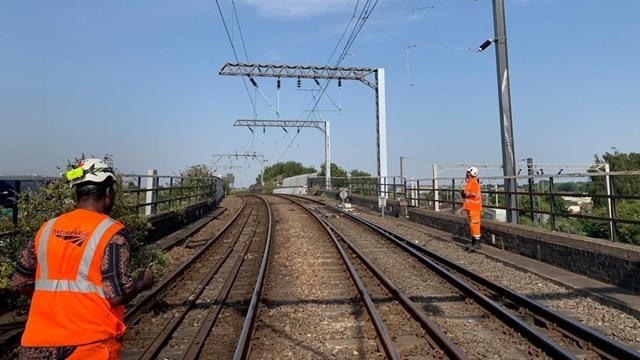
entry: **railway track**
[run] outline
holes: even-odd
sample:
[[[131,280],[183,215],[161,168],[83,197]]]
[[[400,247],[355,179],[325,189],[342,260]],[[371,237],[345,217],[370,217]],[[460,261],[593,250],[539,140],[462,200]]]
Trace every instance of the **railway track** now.
[[[271,219],[269,205],[258,197],[249,197],[246,205],[236,219],[217,236],[211,239],[193,259],[176,271],[180,273],[179,278],[173,279],[162,292],[147,295],[141,302],[127,312],[126,319],[129,329],[125,335],[124,348],[122,354],[122,359],[145,359],[166,358],[171,359],[220,358],[228,359],[235,352],[237,340],[240,336],[253,291],[256,287],[256,280],[263,262],[260,254],[266,251],[270,235]],[[212,334],[216,336],[215,346],[208,341]]]
[[[346,232],[357,234],[366,231],[370,231],[370,236],[360,236],[361,240],[355,241],[364,253],[385,252],[385,259],[380,257],[376,260],[383,265],[391,258],[406,265],[402,272],[396,275],[399,280],[405,283],[403,288],[410,289],[419,284],[412,285],[410,281],[401,278],[417,278],[424,270],[413,272],[408,268],[427,269],[458,289],[458,301],[463,300],[469,306],[481,307],[485,317],[499,319],[506,326],[494,335],[518,334],[530,344],[528,345],[521,341],[516,342],[521,348],[525,346],[526,353],[532,357],[548,356],[555,358],[618,359],[640,359],[638,352],[594,330],[568,318],[518,293],[493,282],[405,238],[361,218],[342,211],[338,208],[332,207],[330,212],[340,214],[339,218],[334,216],[328,221]],[[460,342],[460,346],[471,355],[475,348]],[[390,275],[398,268],[391,265],[386,268]],[[414,296],[423,296],[430,293],[421,290]],[[361,225],[360,231],[353,225],[354,221]],[[456,319],[452,315],[445,315],[443,319]],[[423,276],[424,282],[435,276]],[[499,330],[486,324],[483,328]],[[477,355],[488,355],[485,349]],[[456,334],[452,331],[448,331],[455,340]],[[386,241],[373,241],[376,237]],[[441,306],[440,312],[447,307]],[[408,254],[412,260],[402,260],[407,259]],[[416,261],[422,266],[415,266]],[[434,303],[430,300],[425,305]],[[432,284],[431,289],[437,288]]]
[[[277,219],[288,213],[287,225],[295,221],[301,231],[276,228],[276,234],[289,231],[281,237],[275,236],[263,300],[259,312],[250,358],[262,359],[291,358],[345,358],[364,359],[385,357],[389,359],[424,359],[441,358],[464,359],[464,355],[433,322],[423,316],[412,301],[398,293],[380,273],[368,267],[351,251],[343,245],[344,238],[320,217],[307,209],[300,211],[301,204],[292,204],[287,201],[274,200]],[[270,344],[278,344],[282,349],[271,349]],[[284,287],[275,284],[292,284]],[[291,219],[291,214],[295,214],[295,219]]]
[[[516,292],[501,286],[403,237],[362,218],[307,198],[277,196],[249,196],[241,210],[218,234],[205,242],[195,255],[128,309],[124,316],[127,327],[122,359],[272,359],[291,358],[390,359],[543,358],[566,359],[640,359],[636,351],[559,314]],[[20,324],[8,324],[0,329],[7,333]]]
[[[9,322],[0,324],[0,358],[9,358],[13,356],[18,346],[26,321],[24,318]],[[125,318],[125,322],[131,322],[137,320],[138,313],[135,309],[137,303],[148,301],[165,292],[168,287],[178,278],[187,265],[182,264],[162,281],[151,290],[127,306],[127,312]],[[185,239],[190,237],[201,229],[215,218],[215,214],[224,212],[225,208],[221,208],[216,211],[213,216],[209,216],[202,219],[194,226],[184,229],[173,235],[170,241],[154,243],[150,244],[154,249],[166,252],[182,244]],[[231,219],[223,228],[221,232],[234,221],[239,213],[234,216],[230,214]],[[198,248],[188,250],[196,256],[199,254]],[[200,249],[207,242],[201,241],[197,244]],[[239,208],[245,207],[243,198]]]

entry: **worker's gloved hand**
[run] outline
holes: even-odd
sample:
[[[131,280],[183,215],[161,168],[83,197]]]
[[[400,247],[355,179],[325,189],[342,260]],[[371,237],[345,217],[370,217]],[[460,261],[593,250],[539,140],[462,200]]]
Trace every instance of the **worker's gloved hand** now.
[[[142,281],[143,285],[142,290],[146,290],[151,288],[153,286],[154,282],[154,274],[152,270],[146,270],[144,271],[139,273],[137,279],[137,281]]]
[[[462,197],[462,198],[466,198],[466,196],[465,192],[461,190],[462,191],[459,191]]]

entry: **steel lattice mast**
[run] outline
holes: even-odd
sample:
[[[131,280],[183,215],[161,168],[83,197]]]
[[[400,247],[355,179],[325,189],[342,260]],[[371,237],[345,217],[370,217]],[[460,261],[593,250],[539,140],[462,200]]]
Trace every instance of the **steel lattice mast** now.
[[[387,169],[386,119],[385,84],[384,68],[378,68],[342,67],[316,66],[260,64],[226,63],[221,69],[219,74],[229,76],[246,76],[250,78],[257,77],[296,78],[352,80],[360,81],[376,91],[376,128],[377,174],[381,182],[379,191],[386,197],[386,191],[382,191],[386,183]],[[330,164],[326,164],[325,168],[330,168]],[[372,75],[374,79],[369,79]]]

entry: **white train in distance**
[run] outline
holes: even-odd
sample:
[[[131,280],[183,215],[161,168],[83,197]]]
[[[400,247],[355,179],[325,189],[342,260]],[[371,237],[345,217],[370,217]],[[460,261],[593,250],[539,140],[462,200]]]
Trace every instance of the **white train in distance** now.
[[[282,183],[276,188],[273,191],[274,194],[284,194],[305,195],[309,193],[308,185],[309,183],[309,179],[317,176],[317,173],[308,174],[300,175],[283,179]]]

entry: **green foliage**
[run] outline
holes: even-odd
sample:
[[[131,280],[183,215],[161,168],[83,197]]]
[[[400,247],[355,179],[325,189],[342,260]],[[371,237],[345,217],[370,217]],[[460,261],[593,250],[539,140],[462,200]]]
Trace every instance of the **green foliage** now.
[[[533,204],[531,204],[531,198],[527,195],[522,196],[518,196],[518,207],[521,209],[520,216],[531,216],[530,210],[532,209],[539,212],[552,212],[551,205],[552,200],[550,195],[548,196],[533,195]],[[553,212],[556,213],[567,214],[569,211],[561,196],[553,196]],[[548,187],[547,189],[542,192],[548,192]]]
[[[14,227],[10,214],[3,214],[1,222],[0,233],[12,232],[12,236],[3,236],[0,241],[0,284],[0,297],[4,300],[0,302],[0,308],[10,309],[26,301],[11,295],[9,288],[9,282],[20,254],[28,239],[32,238],[43,223],[48,220],[74,208],[75,203],[72,199],[72,192],[68,185],[61,178],[42,187],[37,191],[26,191],[21,193],[17,200],[19,205],[18,220],[18,226]]]
[[[11,265],[11,264],[8,261],[0,263],[0,289],[5,289],[9,287],[9,279],[13,272],[13,269]]]
[[[231,186],[230,179],[226,177],[224,177],[223,180],[223,184],[224,194],[227,195],[231,193]]]
[[[605,163],[609,164],[610,172],[640,170],[640,153],[631,153],[627,154],[615,151],[612,153],[606,152],[601,157],[594,155],[596,165]],[[621,176],[612,176],[612,194],[627,195],[640,195],[640,176],[635,175],[625,175]],[[615,199],[616,217],[617,219],[636,220],[640,219],[640,201]],[[583,229],[588,236],[605,239],[610,239],[609,221],[583,220]],[[640,226],[633,224],[617,223],[618,241],[635,244],[640,244]],[[608,218],[607,198],[593,197],[594,208],[588,214],[588,215]],[[594,195],[599,194],[606,194],[605,176],[593,176],[590,180],[591,185],[589,193]],[[594,167],[593,172],[599,171]]]
[[[265,194],[273,194],[273,191],[277,186],[275,181],[268,181],[270,182],[266,182],[264,187],[262,191]]]
[[[19,255],[29,238],[33,238],[40,227],[45,221],[58,216],[75,208],[75,196],[68,184],[62,177],[41,187],[36,191],[28,191],[21,193],[18,199],[19,210],[18,225],[15,229],[9,219],[10,215],[6,214],[0,218],[0,233],[10,231],[14,232],[13,236],[2,238],[0,245],[0,292],[6,292],[8,283]],[[152,266],[159,273],[163,272],[167,264],[164,254],[148,250],[139,243],[146,234],[149,225],[145,217],[138,214],[136,207],[136,194],[123,192],[124,188],[131,184],[123,184],[119,176],[115,186],[117,197],[111,217],[122,222],[125,226],[128,233],[131,252],[132,264],[134,271]],[[104,160],[112,164],[108,155]],[[68,165],[74,164],[70,161]]]
[[[201,178],[213,178],[214,176],[209,167],[203,164],[196,165],[190,166],[180,172],[180,176],[184,177]]]
[[[636,201],[616,200],[616,218],[628,220],[636,220],[640,219],[640,207]],[[640,244],[640,226],[635,224],[617,223],[617,229],[618,241],[633,244]],[[583,220],[583,229],[587,235],[592,237],[606,239],[610,238],[609,221]],[[597,207],[588,212],[587,215],[601,217],[608,217],[608,211],[606,207]]]
[[[590,189],[591,184],[588,182],[564,182],[562,183],[555,184],[555,192],[581,193],[588,193]]]
[[[372,177],[370,176],[372,175],[367,172],[356,169],[352,169],[350,172],[350,176],[353,177]]]
[[[331,177],[346,177],[348,176],[347,171],[335,164],[336,163],[331,163]],[[325,163],[323,163],[320,167],[320,171],[318,174],[319,177],[324,177],[326,173],[325,172]]]
[[[323,195],[325,194],[321,191],[319,186],[317,185],[313,185],[311,189],[310,195],[315,196]]]
[[[304,167],[301,163],[293,161],[286,162],[279,162],[269,166],[265,167],[263,173],[263,177],[265,184],[272,181],[276,181],[278,177],[285,178],[306,174],[315,173],[316,169],[313,167]],[[260,174],[256,178],[256,183],[260,183]]]
[[[556,217],[556,231],[571,234],[584,236],[588,235],[585,232],[581,222],[581,220],[574,218],[570,218]],[[550,224],[548,224],[550,230]]]
[[[162,192],[167,199],[185,198],[183,199],[174,201],[166,204],[162,210],[170,210],[180,214],[185,210],[187,206],[196,202],[208,200],[213,198],[215,193],[215,176],[207,166],[203,164],[199,164],[188,167],[180,172],[179,178],[173,179],[170,185],[171,191],[166,190]]]
[[[631,153],[627,154],[616,151],[612,153],[607,152],[603,154],[601,159],[597,154],[594,155],[595,165],[600,164],[609,163],[610,172],[640,170],[640,153]],[[640,195],[640,176],[627,175],[629,176],[613,176],[612,190],[614,194],[631,195]],[[592,184],[590,194],[605,194],[605,177],[601,176],[595,176],[590,178]],[[606,199],[602,198],[594,198],[594,207],[605,206]],[[594,166],[593,172],[597,171]]]
[[[582,227],[587,235],[588,236],[596,238],[607,239],[610,237],[609,224],[607,221],[583,220],[582,223]],[[596,207],[589,211],[586,215],[600,217],[607,217],[607,209],[603,207]]]

